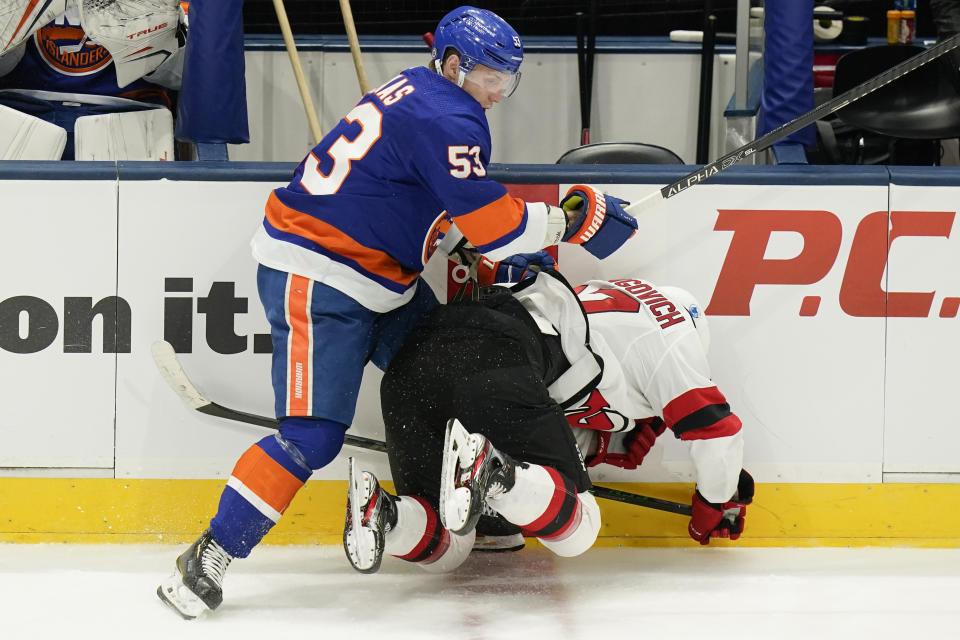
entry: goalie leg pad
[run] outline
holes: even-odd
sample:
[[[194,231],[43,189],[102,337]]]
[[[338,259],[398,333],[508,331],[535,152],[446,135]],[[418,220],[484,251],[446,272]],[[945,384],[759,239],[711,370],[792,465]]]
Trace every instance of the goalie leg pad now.
[[[0,104],[0,160],[58,160],[62,157],[67,141],[67,133],[65,129],[42,119]]]
[[[122,160],[145,161],[174,161],[173,116],[167,108],[156,108],[143,110],[77,117],[74,126],[75,160],[103,161]]]

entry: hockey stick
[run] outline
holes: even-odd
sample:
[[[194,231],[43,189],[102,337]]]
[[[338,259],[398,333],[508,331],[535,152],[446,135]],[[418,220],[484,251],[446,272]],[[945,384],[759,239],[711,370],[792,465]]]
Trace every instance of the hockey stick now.
[[[960,46],[960,33],[933,46],[837,96],[828,101],[710,163],[704,165],[657,191],[643,198],[626,208],[627,212],[635,216],[644,209],[662,200],[668,199],[734,165],[744,158],[767,148],[799,130],[841,109]]]
[[[318,143],[323,137],[321,128],[314,104],[312,100],[297,50],[291,27],[284,7],[283,0],[273,0],[274,6],[281,32],[304,108],[312,138],[311,147]]]
[[[596,22],[596,0],[591,0],[589,22],[586,37],[584,35],[584,14],[576,11],[578,75],[580,97],[581,129],[580,145],[582,146],[590,144],[590,131],[593,78],[593,71],[595,52]]]
[[[170,342],[161,340],[153,343],[151,350],[154,361],[164,380],[187,405],[201,413],[216,417],[276,430],[280,424],[277,419],[245,412],[226,407],[210,400],[195,386],[186,374]],[[346,434],[344,438],[345,444],[376,451],[387,452],[384,443],[372,439]]]
[[[152,343],[151,350],[154,361],[164,380],[187,405],[201,413],[212,416],[271,429],[277,429],[279,425],[278,420],[233,409],[209,400],[192,382],[186,374],[170,342],[161,340]],[[594,485],[591,491],[596,497],[684,515],[691,515],[691,506],[684,503],[674,502]],[[375,451],[386,452],[385,444],[379,440],[345,434],[344,441],[348,445]]]
[[[344,21],[347,36],[361,92],[364,95],[369,92],[369,86],[358,40],[358,37],[355,25],[349,0],[340,0],[341,13]]]

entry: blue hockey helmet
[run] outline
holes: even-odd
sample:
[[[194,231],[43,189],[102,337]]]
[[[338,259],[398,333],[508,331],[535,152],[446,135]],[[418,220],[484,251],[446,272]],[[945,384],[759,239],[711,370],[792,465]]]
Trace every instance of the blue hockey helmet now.
[[[504,90],[504,96],[510,96],[519,81],[519,68],[523,59],[523,44],[517,32],[499,16],[491,11],[470,6],[462,6],[452,11],[441,19],[435,31],[432,53],[436,70],[440,72],[444,54],[448,48],[453,48],[460,56],[458,84],[462,85],[464,78],[478,63],[511,77],[512,81]]]

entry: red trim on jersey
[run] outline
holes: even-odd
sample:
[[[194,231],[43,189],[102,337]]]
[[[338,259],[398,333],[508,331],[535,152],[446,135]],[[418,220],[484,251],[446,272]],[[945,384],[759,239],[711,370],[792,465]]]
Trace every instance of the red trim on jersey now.
[[[734,435],[740,431],[742,426],[741,420],[733,413],[707,427],[697,429],[693,429],[680,434],[680,440],[686,441],[695,440],[702,440],[730,436]]]
[[[692,389],[677,397],[664,407],[664,420],[668,427],[672,428],[686,417],[706,407],[713,405],[728,405],[727,400],[715,385],[714,387]],[[705,439],[733,435],[740,431],[742,424],[739,418],[735,414],[729,413],[721,419],[710,425],[684,432],[680,436],[680,440],[688,440]]]
[[[691,414],[707,406],[717,404],[727,404],[727,400],[716,386],[711,387],[691,389],[671,401],[664,407],[663,416],[665,423],[671,428],[677,423]]]

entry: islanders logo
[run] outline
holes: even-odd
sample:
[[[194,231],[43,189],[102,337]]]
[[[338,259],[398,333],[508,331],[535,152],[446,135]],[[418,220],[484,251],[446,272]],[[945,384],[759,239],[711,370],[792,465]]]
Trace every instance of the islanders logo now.
[[[424,265],[437,249],[437,247],[451,226],[452,222],[451,218],[447,212],[444,210],[432,224],[429,230],[425,240],[422,252],[422,259]]]
[[[62,24],[52,23],[38,30],[34,35],[35,43],[44,61],[51,67],[62,74],[74,76],[88,75],[96,72],[111,63],[111,56],[105,48],[90,40],[82,28],[65,22]]]

